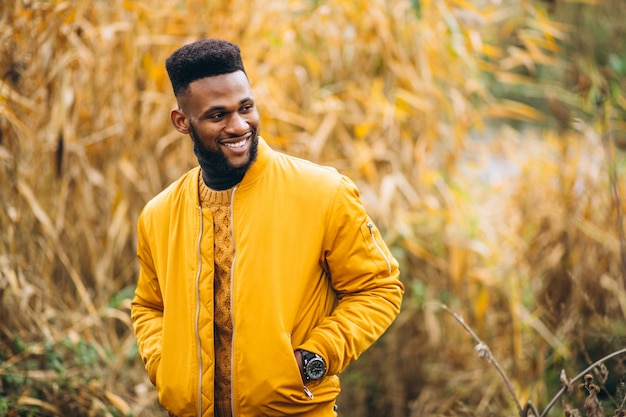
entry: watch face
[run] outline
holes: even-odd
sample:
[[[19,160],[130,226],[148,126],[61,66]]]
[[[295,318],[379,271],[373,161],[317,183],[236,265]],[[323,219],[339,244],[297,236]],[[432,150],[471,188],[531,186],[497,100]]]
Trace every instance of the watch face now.
[[[322,359],[316,358],[312,358],[307,364],[306,368],[306,372],[309,378],[313,380],[321,378],[324,374],[326,370],[325,364]]]

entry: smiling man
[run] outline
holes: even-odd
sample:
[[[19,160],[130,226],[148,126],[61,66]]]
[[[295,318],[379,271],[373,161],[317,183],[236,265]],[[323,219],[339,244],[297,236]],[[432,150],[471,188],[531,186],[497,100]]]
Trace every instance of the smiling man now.
[[[199,164],[151,200],[144,208],[138,222],[138,255],[140,270],[131,313],[139,350],[152,383],[156,385],[160,402],[171,416],[257,417],[262,416],[336,416],[340,388],[338,375],[386,331],[399,312],[403,291],[397,263],[363,207],[355,184],[336,170],[276,152],[259,136],[260,120],[238,46],[223,40],[209,39],[182,46],[167,59],[166,66],[178,105],[169,115],[176,130],[191,137]]]

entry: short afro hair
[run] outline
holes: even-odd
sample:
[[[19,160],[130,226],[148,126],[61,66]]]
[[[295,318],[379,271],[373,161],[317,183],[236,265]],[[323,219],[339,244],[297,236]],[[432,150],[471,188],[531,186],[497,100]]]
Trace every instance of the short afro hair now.
[[[190,83],[202,78],[240,71],[245,72],[239,47],[231,42],[219,39],[204,39],[183,46],[172,53],[166,60],[166,67],[176,98],[187,93]]]

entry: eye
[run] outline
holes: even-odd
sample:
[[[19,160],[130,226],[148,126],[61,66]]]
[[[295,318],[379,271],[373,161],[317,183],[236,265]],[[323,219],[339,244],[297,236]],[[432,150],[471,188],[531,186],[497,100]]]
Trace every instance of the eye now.
[[[222,112],[217,112],[219,113],[214,113],[208,116],[208,119],[213,120],[219,120],[223,118],[224,117],[224,113]]]
[[[246,113],[251,111],[254,107],[254,105],[252,104],[247,104],[241,108],[241,112]]]

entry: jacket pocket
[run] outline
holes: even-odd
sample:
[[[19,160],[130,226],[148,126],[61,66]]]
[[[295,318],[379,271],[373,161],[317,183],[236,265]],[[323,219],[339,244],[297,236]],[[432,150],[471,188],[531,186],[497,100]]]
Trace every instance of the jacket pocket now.
[[[393,258],[382,238],[379,231],[368,215],[366,222],[361,227],[361,232],[371,257],[375,263],[379,272],[385,272],[390,275],[392,271],[392,260]]]
[[[198,385],[196,379],[197,372],[194,372],[195,362],[193,355],[190,354],[190,344],[180,343],[181,338],[168,333],[166,328],[162,342],[162,348],[160,362],[157,369],[156,384],[160,404],[169,412],[175,415],[182,416],[197,415],[197,398]]]

